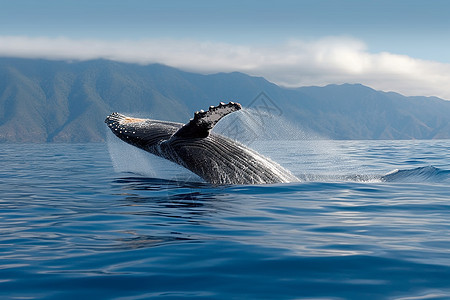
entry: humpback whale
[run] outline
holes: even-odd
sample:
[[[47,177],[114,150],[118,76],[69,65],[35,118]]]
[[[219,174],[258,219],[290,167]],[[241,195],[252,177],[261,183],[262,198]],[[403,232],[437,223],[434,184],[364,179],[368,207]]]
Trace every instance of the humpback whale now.
[[[207,182],[214,184],[259,184],[299,181],[293,174],[275,162],[238,142],[210,131],[223,117],[242,108],[240,104],[232,102],[226,103],[221,102],[218,106],[210,106],[206,112],[202,110],[195,112],[194,117],[186,124],[148,119],[133,118],[117,113],[112,113],[105,119],[105,123],[116,136],[127,143],[142,149],[150,153],[176,163],[198,175]]]

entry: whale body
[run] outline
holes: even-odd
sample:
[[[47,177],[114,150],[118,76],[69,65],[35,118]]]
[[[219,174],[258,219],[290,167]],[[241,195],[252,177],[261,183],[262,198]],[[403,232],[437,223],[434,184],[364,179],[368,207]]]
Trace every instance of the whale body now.
[[[122,140],[148,152],[178,164],[196,174],[208,182],[214,184],[257,184],[299,181],[293,174],[275,162],[240,143],[210,131],[222,118],[228,114],[241,109],[240,103],[229,102],[210,107],[207,111],[196,111],[194,117],[187,124],[129,117],[118,113],[113,113],[106,118],[105,122],[114,134]]]

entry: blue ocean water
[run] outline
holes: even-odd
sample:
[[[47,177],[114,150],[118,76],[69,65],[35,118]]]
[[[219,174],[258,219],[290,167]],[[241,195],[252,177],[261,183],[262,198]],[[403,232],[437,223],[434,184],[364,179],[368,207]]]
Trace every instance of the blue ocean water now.
[[[291,170],[301,181],[285,184],[224,186],[214,186],[200,182],[192,175],[120,144],[2,144],[0,154],[0,299],[145,299],[149,298],[270,299],[450,299],[450,140],[428,141],[318,141],[254,142],[253,147]]]

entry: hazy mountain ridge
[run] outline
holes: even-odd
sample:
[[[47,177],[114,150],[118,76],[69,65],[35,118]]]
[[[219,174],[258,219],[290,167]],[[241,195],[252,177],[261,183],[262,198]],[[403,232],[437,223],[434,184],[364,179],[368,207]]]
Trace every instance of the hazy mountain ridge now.
[[[221,73],[210,75],[196,74],[157,64],[144,66],[101,60],[81,62],[72,62],[0,58],[0,142],[98,142],[104,140],[106,128],[103,122],[105,116],[114,111],[131,113],[135,115],[182,122],[187,122],[195,110],[205,109],[222,101],[237,101],[247,107],[259,93],[264,92],[279,110],[283,117],[307,131],[311,131],[323,137],[338,139],[417,139],[450,138],[450,102],[434,97],[407,97],[394,93],[379,92],[362,85],[331,85],[324,87],[306,87],[295,89],[282,88],[259,77],[253,77],[240,73]]]

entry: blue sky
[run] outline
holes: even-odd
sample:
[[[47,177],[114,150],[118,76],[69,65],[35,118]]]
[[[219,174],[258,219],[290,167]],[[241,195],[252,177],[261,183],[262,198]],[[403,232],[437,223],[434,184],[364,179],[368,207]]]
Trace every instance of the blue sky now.
[[[57,0],[0,0],[0,55],[30,57],[87,59],[101,57],[131,62],[146,63],[159,62],[194,71],[207,72],[236,70],[267,77],[277,83],[290,86],[358,81],[369,85],[382,89],[399,91],[407,94],[407,79],[396,87],[392,81],[401,81],[398,68],[393,70],[395,74],[390,77],[391,85],[381,82],[390,69],[379,69],[380,65],[395,63],[411,72],[414,66],[421,65],[417,72],[424,71],[446,73],[450,62],[450,17],[450,1],[437,0],[429,1],[399,0],[356,1],[326,0],[274,1],[176,1],[110,0],[106,1],[84,0],[71,1]],[[414,77],[413,92],[450,98],[450,91],[430,87],[430,82],[422,89],[417,89],[417,82],[422,79]],[[339,78],[339,55],[343,55],[352,66],[346,69],[343,76]],[[315,55],[316,64],[307,64],[307,55]],[[295,78],[295,73],[301,73],[302,69],[308,70],[306,75]],[[331,68],[327,71],[326,66],[319,63],[331,63]],[[183,63],[181,59],[192,60],[191,64]],[[439,77],[435,81],[436,87],[443,79]],[[143,47],[154,55],[144,54]],[[287,58],[292,56],[292,65]],[[114,53],[107,49],[118,49]],[[127,49],[119,48],[128,45]]]
[[[447,15],[450,11],[450,1],[379,0],[375,1],[352,0],[344,1],[335,0],[281,1],[164,1],[110,0],[106,1],[84,0],[71,1],[43,0],[13,0],[2,0],[0,14],[0,35],[14,35],[111,39],[125,38],[136,39],[163,37],[232,42],[264,43],[281,42],[286,39],[294,38],[311,39],[327,36],[350,36],[363,40],[373,52],[386,51],[445,62],[450,62],[450,37],[450,19]]]

